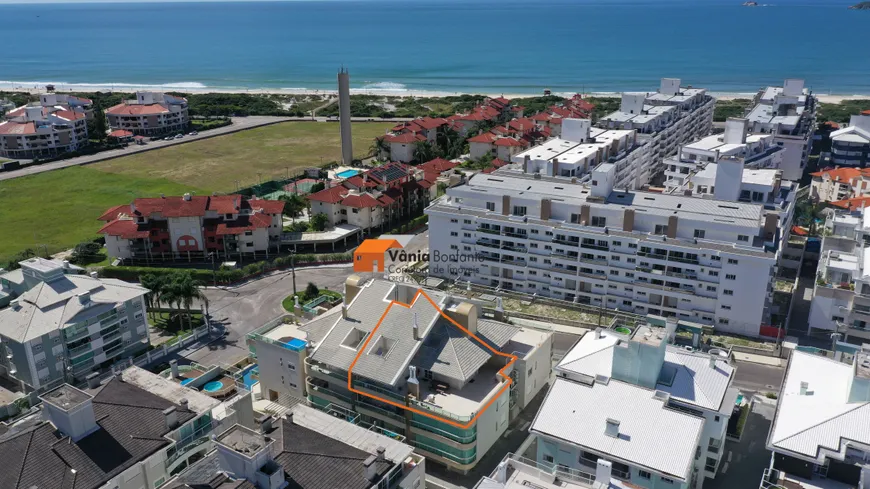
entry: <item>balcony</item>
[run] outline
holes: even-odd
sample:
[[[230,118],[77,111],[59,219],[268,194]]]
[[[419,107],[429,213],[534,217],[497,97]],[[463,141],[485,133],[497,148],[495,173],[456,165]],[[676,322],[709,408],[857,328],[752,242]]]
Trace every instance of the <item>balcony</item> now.
[[[504,244],[501,247],[501,249],[516,252],[523,253],[527,253],[528,249],[524,246],[521,246]]]
[[[500,249],[500,245],[497,243],[493,243],[488,241],[482,240],[477,240],[476,243],[479,247],[480,246],[496,249]]]
[[[75,358],[83,354],[91,351],[92,347],[91,343],[89,342],[85,344],[71,349],[68,351],[70,359]]]
[[[500,229],[495,229],[479,227],[477,229],[478,233],[479,232],[496,235],[500,235],[501,233]]]
[[[528,239],[528,235],[524,233],[518,233],[514,232],[504,231],[502,234],[505,236],[521,239]]]
[[[556,238],[553,238],[552,241],[554,243],[572,246],[576,247],[580,245],[580,242],[575,240],[568,240]]]
[[[603,251],[609,251],[609,247],[607,246],[602,246],[594,244],[585,243],[581,243],[581,247],[585,249],[589,249]]]

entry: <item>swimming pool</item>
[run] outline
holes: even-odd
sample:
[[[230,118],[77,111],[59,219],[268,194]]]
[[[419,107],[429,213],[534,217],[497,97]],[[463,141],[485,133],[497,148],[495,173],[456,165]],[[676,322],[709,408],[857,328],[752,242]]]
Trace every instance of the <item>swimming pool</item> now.
[[[345,170],[335,174],[339,178],[346,179],[355,176],[361,172],[358,170],[349,169],[351,170]]]
[[[203,390],[211,393],[216,392],[222,389],[224,384],[220,381],[212,381],[207,383],[203,386]]]
[[[181,384],[183,387],[197,379],[194,378],[189,378],[181,381]]]

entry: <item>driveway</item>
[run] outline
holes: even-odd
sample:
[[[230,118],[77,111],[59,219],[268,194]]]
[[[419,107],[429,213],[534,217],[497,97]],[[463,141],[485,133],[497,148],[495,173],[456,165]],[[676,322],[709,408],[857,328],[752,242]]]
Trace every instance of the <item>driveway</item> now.
[[[293,279],[290,271],[282,271],[234,288],[207,288],[204,292],[209,301],[209,312],[213,322],[220,324],[228,329],[230,335],[215,341],[186,358],[205,365],[218,364],[232,364],[248,355],[245,339],[246,334],[262,326],[267,322],[285,313],[281,304],[284,298],[293,293]],[[310,281],[322,289],[342,291],[346,277],[352,273],[350,265],[306,267],[296,271],[297,292],[303,290]]]
[[[765,443],[775,411],[775,401],[762,399],[756,401],[744,427],[743,436],[740,442],[727,441],[718,473],[715,479],[705,481],[704,485],[705,489],[728,489],[745,488],[750,489],[758,487],[765,468],[769,467],[771,452],[765,448]]]
[[[784,368],[760,364],[758,363],[734,361],[734,363],[737,369],[734,380],[734,386],[748,396],[754,393],[758,393],[762,395],[767,392],[773,392],[778,393],[780,389],[784,374]]]

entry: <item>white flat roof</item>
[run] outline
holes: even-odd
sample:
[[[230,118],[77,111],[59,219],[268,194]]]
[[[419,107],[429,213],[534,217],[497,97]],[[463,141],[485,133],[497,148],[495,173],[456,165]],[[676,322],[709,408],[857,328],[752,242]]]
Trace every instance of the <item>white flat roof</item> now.
[[[597,382],[590,386],[557,377],[529,430],[533,432],[602,454],[606,457],[684,481],[690,478],[696,449],[705,422],[702,418],[669,408],[660,400],[653,397],[653,391],[615,380],[606,384]],[[614,437],[604,434],[608,419],[619,421],[619,436]]]
[[[791,355],[780,397],[778,401],[776,417],[768,439],[768,445],[775,449],[784,450],[809,458],[818,459],[822,448],[838,451],[845,449],[841,446],[850,440],[864,444],[870,444],[870,403],[865,392],[863,400],[849,401],[853,380],[854,366],[795,349]],[[801,385],[804,381],[807,385],[807,393],[801,396]]]

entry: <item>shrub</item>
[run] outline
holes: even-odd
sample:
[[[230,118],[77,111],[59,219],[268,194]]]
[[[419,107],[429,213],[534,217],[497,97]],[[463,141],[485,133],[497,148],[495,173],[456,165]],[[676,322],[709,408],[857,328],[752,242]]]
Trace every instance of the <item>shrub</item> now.
[[[85,265],[102,261],[103,257],[100,253],[102,248],[100,244],[93,241],[86,241],[76,245],[70,258],[70,262],[79,265]]]
[[[767,392],[766,394],[765,392],[765,397],[769,399],[778,399],[778,394],[774,392]]]
[[[318,297],[320,293],[319,288],[312,282],[308,282],[304,295],[306,300],[311,300]]]

